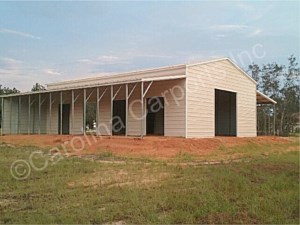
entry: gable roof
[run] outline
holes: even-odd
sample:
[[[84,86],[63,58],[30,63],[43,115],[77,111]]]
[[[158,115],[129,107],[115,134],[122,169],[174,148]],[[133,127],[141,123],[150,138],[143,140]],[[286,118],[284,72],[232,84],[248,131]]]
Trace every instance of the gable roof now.
[[[257,82],[253,79],[242,69],[228,57],[224,57],[226,58],[221,58],[210,60],[206,60],[201,62],[195,63],[191,63],[174,65],[170,66],[154,68],[139,70],[128,72],[126,72],[110,74],[103,76],[97,76],[81,79],[76,79],[58,82],[55,82],[46,84],[48,89],[55,89],[61,87],[59,86],[68,85],[79,85],[88,82],[95,82],[99,83],[99,82],[107,80],[107,79],[112,80],[112,79],[117,81],[124,80],[128,80],[129,77],[137,79],[140,78],[137,76],[148,74],[146,78],[152,78],[152,76],[156,73],[162,72],[166,73],[177,69],[184,69],[191,66],[198,65],[213,63],[226,60],[227,61],[231,64],[245,76],[255,84],[257,84]],[[187,75],[185,74],[170,74],[167,76],[178,75]]]
[[[199,65],[213,63],[221,61],[225,61],[225,60],[229,62],[246,77],[250,80],[255,84],[257,85],[257,82],[241,68],[234,62],[230,58],[226,57],[222,58],[220,58],[212,60],[200,62],[191,64],[187,64],[187,68],[188,67]]]
[[[245,76],[255,84],[258,83],[253,79],[242,69],[228,57],[224,57],[226,58],[221,58],[194,63],[181,64],[163,67],[127,72],[113,74],[102,76],[98,76],[81,79],[77,79],[66,81],[51,83],[47,84],[47,90],[32,93],[30,92],[20,93],[2,96],[1,97],[5,97],[23,95],[52,92],[51,91],[67,90],[107,85],[113,85],[123,83],[139,82],[143,80],[165,80],[179,78],[184,78],[186,75],[186,68],[196,65],[206,64],[213,63],[226,60],[231,64]],[[160,78],[160,76],[157,76],[157,73],[161,73],[164,75]],[[64,85],[69,85],[65,88]],[[144,75],[147,74],[146,78]]]

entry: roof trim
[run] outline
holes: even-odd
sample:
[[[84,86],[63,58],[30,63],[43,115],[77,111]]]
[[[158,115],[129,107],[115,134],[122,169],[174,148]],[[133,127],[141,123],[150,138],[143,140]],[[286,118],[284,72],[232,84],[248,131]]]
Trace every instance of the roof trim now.
[[[69,80],[58,82],[47,83],[46,85],[48,86],[65,84],[71,82],[78,81],[76,82],[83,81],[89,81],[94,80],[98,78],[104,79],[107,78],[116,78],[128,75],[136,75],[144,73],[148,73],[164,71],[174,69],[185,68],[186,66],[186,64],[177,64],[179,65],[166,66],[164,67],[152,68],[141,70],[136,70],[127,72],[113,73],[101,76],[96,76],[80,79]]]
[[[204,64],[211,63],[219,61],[225,60],[229,59],[227,57],[223,57],[221,58],[220,58],[209,60],[199,62],[195,63],[189,63],[188,62],[187,67],[200,65]]]
[[[148,78],[143,78],[141,81],[145,82],[150,81],[155,81],[168,80],[181,79],[186,78],[186,75],[179,75],[175,76],[162,77]]]
[[[269,104],[274,103],[272,104],[277,104],[277,102],[271,98],[269,97],[257,90],[256,93],[257,95],[261,97],[265,100],[267,101],[265,102],[256,102],[259,104]]]
[[[205,64],[212,63],[225,60],[229,61],[230,63],[244,75],[249,79],[255,84],[257,85],[257,82],[241,68],[240,68],[234,61],[227,57],[223,57],[225,58],[222,58],[206,61],[201,62],[192,64],[188,64],[187,67],[189,67],[199,65]]]

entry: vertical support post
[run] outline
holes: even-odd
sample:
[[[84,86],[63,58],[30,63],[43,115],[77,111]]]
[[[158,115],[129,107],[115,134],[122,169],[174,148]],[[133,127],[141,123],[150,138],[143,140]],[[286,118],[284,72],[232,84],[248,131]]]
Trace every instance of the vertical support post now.
[[[97,98],[96,103],[96,134],[98,137],[99,133],[99,129],[98,131],[99,125],[99,100],[100,102],[99,95],[99,87],[97,87],[97,95],[96,100]]]
[[[60,135],[62,135],[62,123],[63,125],[62,120],[63,122],[62,113],[62,107],[63,109],[62,105],[63,103],[63,99],[62,90],[60,93]]]
[[[31,127],[30,129],[31,125],[31,97],[32,96],[28,95],[28,135],[30,135],[30,133]]]
[[[4,125],[3,127],[4,123],[4,99],[2,96],[1,101],[1,136],[3,136],[3,135],[4,131],[3,133]]]
[[[71,104],[72,116],[71,121],[72,119],[71,124],[71,134],[73,134],[74,126],[74,108],[75,110],[74,101],[74,90],[72,90],[71,93]]]
[[[126,117],[125,121],[126,119],[125,124],[125,135],[128,136],[128,99],[129,101],[128,96],[128,84],[126,84],[126,108],[125,115],[126,113]]]
[[[39,125],[38,132],[40,136],[41,132],[41,95],[39,92],[39,96],[37,97],[39,97],[38,102],[39,106],[38,110],[39,116]]]
[[[74,101],[74,90],[72,90],[71,93],[71,110],[72,110],[71,114],[72,112],[71,117],[71,134],[73,134],[74,126],[74,108],[75,110]]]
[[[144,83],[142,80],[141,85],[141,138],[143,138],[143,126],[144,118],[143,120],[144,114],[144,96],[143,98],[144,94]]]
[[[273,121],[274,135],[276,135],[276,106],[277,105],[273,104]]]
[[[111,85],[111,137],[113,134],[113,85]]]
[[[83,92],[83,134],[86,135],[86,90],[84,87]]]
[[[52,115],[52,94],[50,91],[49,96],[49,129],[48,133],[51,134],[52,130],[51,127],[52,129],[52,124],[51,126],[52,120],[51,121]]]
[[[10,134],[12,134],[12,98],[14,97],[10,97]]]
[[[18,114],[17,125],[18,129],[17,133],[20,134],[20,118],[21,104],[21,96],[18,96]]]

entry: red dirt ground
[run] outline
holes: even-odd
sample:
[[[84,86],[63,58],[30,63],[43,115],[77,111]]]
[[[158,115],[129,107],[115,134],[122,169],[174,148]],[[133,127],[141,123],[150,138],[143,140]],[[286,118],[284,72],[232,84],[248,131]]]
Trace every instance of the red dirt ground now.
[[[74,154],[78,155],[85,154],[93,154],[106,151],[111,151],[114,155],[127,156],[135,156],[163,158],[171,158],[179,154],[184,152],[195,155],[202,156],[208,154],[222,146],[229,147],[244,145],[248,143],[264,144],[277,143],[285,143],[289,141],[284,138],[269,136],[263,136],[252,138],[224,137],[211,138],[191,139],[164,137],[145,137],[142,139],[131,137],[121,137],[117,136],[111,137],[75,136],[69,135],[9,135],[0,137],[0,142],[16,145],[32,145],[44,148],[49,148],[49,150],[55,147],[63,146]]]

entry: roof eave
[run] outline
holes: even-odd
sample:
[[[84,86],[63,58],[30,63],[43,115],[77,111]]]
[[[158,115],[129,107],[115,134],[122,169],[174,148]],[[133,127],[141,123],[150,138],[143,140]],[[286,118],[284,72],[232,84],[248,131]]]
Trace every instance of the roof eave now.
[[[267,100],[267,102],[262,102],[258,104],[273,104],[271,103],[276,104],[277,104],[277,102],[271,98],[269,97],[257,90],[256,93]]]

